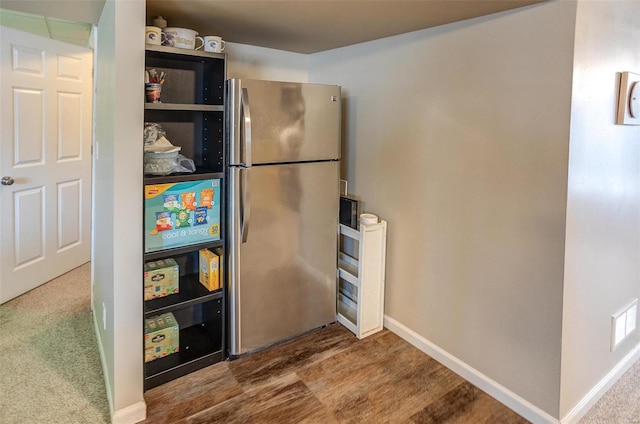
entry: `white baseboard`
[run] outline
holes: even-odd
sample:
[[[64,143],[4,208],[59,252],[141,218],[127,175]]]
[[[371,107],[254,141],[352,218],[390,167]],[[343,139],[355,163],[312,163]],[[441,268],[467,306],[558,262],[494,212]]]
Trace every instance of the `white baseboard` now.
[[[111,387],[106,365],[105,354],[97,320],[95,312],[93,309],[93,303],[92,305],[92,313],[95,333],[99,351],[102,369],[102,372],[105,384],[110,414],[112,417],[114,414],[114,407]]]
[[[122,409],[115,411],[114,406],[110,381],[108,377],[107,369],[105,359],[105,355],[101,336],[96,318],[96,314],[92,312],[94,327],[100,355],[103,375],[105,383],[107,396],[112,424],[133,424],[142,421],[146,418],[146,402],[139,402]]]
[[[537,424],[559,424],[559,420],[553,417],[467,364],[444,350],[399,322],[385,315],[384,320],[384,327],[391,331],[468,381],[528,420]]]
[[[584,398],[561,419],[561,424],[576,424],[595,404],[620,378],[625,372],[629,370],[634,363],[640,359],[640,344],[638,344],[607,374],[587,393]]]
[[[116,410],[112,417],[112,424],[133,424],[142,421],[146,418],[146,402],[139,402],[117,411]]]

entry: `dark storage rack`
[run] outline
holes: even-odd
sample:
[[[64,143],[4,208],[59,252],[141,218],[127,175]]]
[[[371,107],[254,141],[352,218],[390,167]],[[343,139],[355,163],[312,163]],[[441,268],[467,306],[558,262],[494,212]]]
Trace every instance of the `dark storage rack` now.
[[[167,133],[167,137],[173,144],[182,147],[181,154],[194,160],[198,172],[223,172],[224,128],[224,83],[226,75],[226,55],[160,46],[146,45],[146,69],[154,68],[159,72],[166,72],[165,82],[162,87],[161,103],[145,103],[145,122],[159,122]]]
[[[145,103],[145,122],[158,122],[166,132],[171,143],[181,147],[181,154],[193,160],[196,166],[196,172],[156,176],[145,175],[144,181],[145,185],[216,179],[221,181],[220,211],[221,223],[220,240],[179,247],[143,254],[145,263],[158,259],[173,258],[178,263],[180,271],[180,289],[178,293],[144,302],[144,319],[171,312],[180,326],[179,339],[179,352],[148,362],[144,364],[144,390],[150,389],[224,359],[225,297],[226,276],[225,269],[225,217],[224,148],[224,82],[226,75],[226,55],[160,46],[146,45],[146,69],[154,68],[167,73],[161,96],[162,103]],[[198,282],[198,251],[206,247],[219,255],[219,275],[222,288],[211,292]]]

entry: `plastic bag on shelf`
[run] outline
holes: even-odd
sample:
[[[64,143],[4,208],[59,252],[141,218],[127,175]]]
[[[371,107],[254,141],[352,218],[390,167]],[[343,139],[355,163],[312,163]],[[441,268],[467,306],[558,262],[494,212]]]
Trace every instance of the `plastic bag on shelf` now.
[[[143,135],[144,141],[144,145],[147,146],[153,145],[156,141],[162,137],[166,137],[166,131],[162,128],[160,124],[151,122],[145,122]]]
[[[168,175],[174,173],[191,173],[195,171],[196,167],[194,161],[176,152],[165,153],[145,152],[144,157],[144,173],[150,175]]]
[[[153,144],[144,146],[144,152],[163,153],[170,154],[168,153],[179,152],[181,149],[181,147],[173,145],[165,136],[160,136]]]

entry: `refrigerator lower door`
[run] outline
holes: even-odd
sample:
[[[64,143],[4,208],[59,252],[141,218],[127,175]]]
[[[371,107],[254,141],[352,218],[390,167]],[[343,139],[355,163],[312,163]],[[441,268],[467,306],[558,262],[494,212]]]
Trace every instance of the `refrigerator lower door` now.
[[[309,163],[261,166],[244,169],[232,168],[230,174],[230,195],[236,199],[232,202],[230,221],[230,355],[235,356],[258,349],[336,321],[335,287],[339,190],[339,161]],[[242,227],[247,241],[243,242]]]

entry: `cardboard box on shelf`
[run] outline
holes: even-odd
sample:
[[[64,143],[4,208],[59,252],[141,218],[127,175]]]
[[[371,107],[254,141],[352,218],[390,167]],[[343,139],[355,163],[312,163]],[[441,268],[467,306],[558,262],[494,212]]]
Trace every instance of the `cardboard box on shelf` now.
[[[161,358],[179,351],[179,326],[172,313],[168,313],[153,317],[145,320],[145,353],[144,358],[145,362],[149,362]]]
[[[203,285],[211,292],[220,288],[219,269],[219,256],[207,249],[201,249],[199,252],[199,282]]]
[[[220,240],[220,230],[221,179],[211,179],[174,183],[145,185],[144,221],[145,237],[144,249],[146,253],[218,240]]]
[[[174,294],[179,292],[179,266],[172,257],[167,259],[159,260],[145,263],[144,268],[144,299],[149,300]]]

